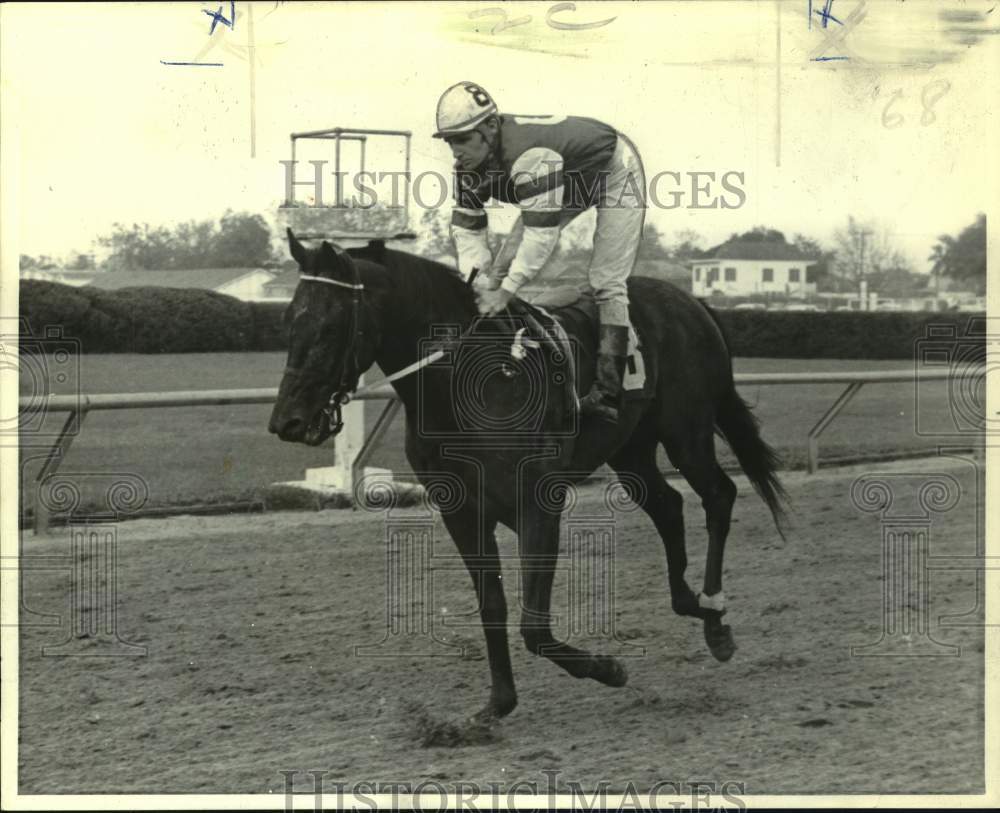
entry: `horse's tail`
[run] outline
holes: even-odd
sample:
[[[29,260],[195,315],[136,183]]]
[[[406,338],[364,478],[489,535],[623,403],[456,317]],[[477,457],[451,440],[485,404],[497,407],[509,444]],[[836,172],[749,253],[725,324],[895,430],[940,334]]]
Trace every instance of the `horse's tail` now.
[[[730,382],[728,391],[717,407],[716,418],[717,429],[734,453],[742,469],[771,512],[777,529],[783,539],[787,519],[783,504],[788,501],[788,496],[777,475],[781,462],[778,453],[761,438],[759,421],[732,384],[732,352],[730,339],[717,313],[701,298],[697,299],[714,323],[725,347],[730,369]]]
[[[719,432],[730,447],[755,490],[768,506],[782,540],[787,519],[783,503],[788,502],[788,495],[780,481],[777,474],[781,462],[778,453],[761,437],[759,421],[736,390],[733,384],[716,408],[716,425]]]
[[[717,313],[704,299],[698,298],[698,300],[714,323],[722,339],[729,360],[730,370],[732,372],[732,357],[731,342],[727,332]]]

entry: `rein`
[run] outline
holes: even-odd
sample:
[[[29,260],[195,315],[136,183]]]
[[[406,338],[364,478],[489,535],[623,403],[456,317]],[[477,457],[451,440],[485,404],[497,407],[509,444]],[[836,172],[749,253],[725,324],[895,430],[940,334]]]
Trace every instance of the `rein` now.
[[[363,291],[364,287],[362,283],[351,284],[329,278],[310,275],[300,274],[299,278],[305,280],[321,282],[359,291]]]
[[[338,387],[324,411],[330,420],[332,434],[336,435],[343,427],[341,408],[354,398],[365,395],[381,386],[412,374],[442,358],[451,347],[460,343],[484,317],[477,315],[463,333],[447,341],[438,349],[421,359],[371,384],[367,384],[351,393],[348,367],[346,363]],[[357,346],[360,335],[359,326],[360,297],[365,289],[360,280],[356,267],[351,263],[355,282],[349,283],[320,276],[301,274],[298,279],[335,285],[352,291],[350,342],[346,355],[352,362],[357,373]],[[517,358],[523,358],[524,347],[539,346],[534,340],[522,338],[524,327],[516,332],[512,353]],[[305,374],[300,369],[286,367],[284,374],[301,377]],[[466,283],[470,288],[480,270],[475,267]]]

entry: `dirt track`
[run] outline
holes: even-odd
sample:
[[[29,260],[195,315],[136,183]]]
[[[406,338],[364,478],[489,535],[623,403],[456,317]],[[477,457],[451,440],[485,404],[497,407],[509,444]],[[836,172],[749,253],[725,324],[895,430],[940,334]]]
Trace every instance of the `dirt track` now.
[[[938,617],[976,608],[975,573],[968,571],[935,572],[930,579],[931,634],[939,641],[961,646],[961,657],[851,657],[850,647],[874,643],[881,635],[882,569],[880,520],[853,507],[848,493],[860,470],[831,470],[812,477],[789,474],[794,530],[782,543],[761,503],[742,480],[727,552],[726,589],[738,651],[727,665],[713,661],[701,637],[700,623],[670,613],[662,545],[642,512],[621,513],[617,521],[615,616],[618,641],[594,641],[593,648],[628,653],[629,686],[616,690],[573,678],[519,646],[516,577],[508,579],[512,652],[521,705],[494,730],[494,742],[450,748],[421,745],[432,721],[458,720],[477,710],[486,698],[489,678],[478,627],[435,627],[442,638],[465,647],[464,656],[418,657],[356,657],[354,646],[377,643],[384,635],[386,558],[382,515],[362,512],[298,513],[137,521],[118,525],[120,637],[149,648],[146,658],[41,657],[40,650],[69,636],[69,574],[42,570],[23,577],[23,603],[35,612],[62,613],[62,627],[23,627],[20,652],[20,790],[27,793],[283,792],[282,770],[327,769],[329,782],[544,782],[543,769],[560,769],[560,780],[592,787],[602,779],[621,789],[630,779],[640,790],[658,781],[744,782],[747,793],[869,792],[978,792],[983,788],[983,644],[981,607],[966,619],[973,625],[938,627]],[[869,471],[948,472],[961,484],[961,501],[931,525],[931,555],[974,555],[977,518],[974,471],[969,466],[938,460],[873,466]],[[471,584],[462,570],[435,566],[430,611],[437,620],[476,610]],[[685,485],[677,484],[686,497],[690,584],[699,587],[706,542],[700,508]],[[65,529],[47,538],[24,537],[25,553],[59,555],[70,550]],[[454,552],[439,522],[434,539],[435,561]],[[558,574],[553,609],[567,608],[567,572]],[[916,496],[912,482],[897,491],[900,504]],[[596,486],[577,508],[600,505]],[[512,555],[515,541],[504,531],[500,547]],[[399,517],[420,518],[411,508]]]

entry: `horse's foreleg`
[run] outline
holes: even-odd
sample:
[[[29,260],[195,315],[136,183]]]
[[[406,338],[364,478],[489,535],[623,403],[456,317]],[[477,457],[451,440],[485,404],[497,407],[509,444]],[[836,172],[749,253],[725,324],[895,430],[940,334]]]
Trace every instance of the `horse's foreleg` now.
[[[626,669],[613,657],[598,655],[574,647],[555,638],[552,632],[550,606],[555,567],[558,559],[559,531],[559,517],[545,514],[532,516],[531,510],[522,510],[527,516],[520,524],[521,565],[523,586],[521,632],[526,648],[532,653],[546,657],[575,677],[588,677],[610,686],[623,686],[627,681]]]
[[[492,680],[490,701],[480,714],[481,717],[504,717],[516,707],[517,699],[510,659],[507,629],[507,609],[503,587],[500,563],[495,535],[496,521],[475,516],[476,512],[468,511],[459,516],[453,515],[443,517],[446,525],[456,544],[471,577],[476,591]]]

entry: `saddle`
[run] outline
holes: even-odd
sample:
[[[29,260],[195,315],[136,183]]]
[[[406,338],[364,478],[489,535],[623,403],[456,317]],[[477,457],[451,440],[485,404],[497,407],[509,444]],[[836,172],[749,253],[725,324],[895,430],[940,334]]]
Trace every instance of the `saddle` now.
[[[569,369],[576,372],[568,386],[574,389],[578,398],[588,391],[593,380],[597,351],[599,318],[597,305],[592,295],[574,288],[565,287],[551,289],[533,297],[531,303],[516,298],[511,304],[512,309],[524,318],[529,326],[531,338],[543,343],[549,343],[550,352],[554,350],[567,353],[570,359]],[[636,329],[632,327],[629,332],[629,347],[625,374],[623,380],[623,392],[625,400],[636,400],[653,397],[655,376],[649,374],[650,368]]]

